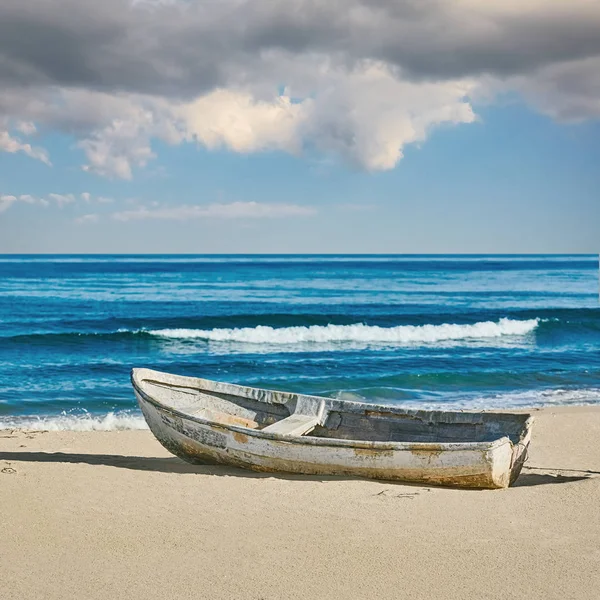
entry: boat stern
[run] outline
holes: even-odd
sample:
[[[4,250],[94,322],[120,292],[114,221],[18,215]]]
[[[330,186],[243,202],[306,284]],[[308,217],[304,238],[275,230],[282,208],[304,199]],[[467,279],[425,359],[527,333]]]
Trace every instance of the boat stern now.
[[[512,485],[516,481],[520,474],[524,464],[528,457],[528,449],[531,439],[534,420],[534,416],[529,416],[525,423],[523,430],[518,443],[513,445],[511,460],[509,485]]]

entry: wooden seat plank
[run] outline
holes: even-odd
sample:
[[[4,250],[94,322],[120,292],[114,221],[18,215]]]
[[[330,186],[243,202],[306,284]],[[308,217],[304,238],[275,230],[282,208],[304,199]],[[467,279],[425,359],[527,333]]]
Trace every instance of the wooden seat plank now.
[[[321,417],[317,415],[293,414],[292,415],[268,426],[262,429],[263,432],[294,436],[301,436],[313,430],[319,423]]]

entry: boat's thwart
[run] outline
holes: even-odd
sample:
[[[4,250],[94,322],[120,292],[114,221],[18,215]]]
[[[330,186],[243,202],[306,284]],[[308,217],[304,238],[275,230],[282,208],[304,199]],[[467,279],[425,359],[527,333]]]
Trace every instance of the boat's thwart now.
[[[471,488],[506,488],[517,478],[526,457],[533,419],[529,414],[409,410],[397,405],[379,405],[259,389],[135,368],[131,377],[136,396],[151,431],[169,451],[190,462],[216,462],[260,471],[326,475],[342,475]]]

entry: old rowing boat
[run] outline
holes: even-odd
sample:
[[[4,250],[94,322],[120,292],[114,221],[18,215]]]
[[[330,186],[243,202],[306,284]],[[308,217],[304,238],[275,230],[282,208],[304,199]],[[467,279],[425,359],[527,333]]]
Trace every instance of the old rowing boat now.
[[[517,478],[526,457],[533,419],[529,414],[489,412],[462,412],[411,410],[400,406],[365,403],[253,388],[196,378],[174,375],[146,369],[133,369],[131,377],[137,399],[150,429],[164,447],[187,462],[220,463],[259,471],[327,475],[341,475],[470,488],[506,488]]]

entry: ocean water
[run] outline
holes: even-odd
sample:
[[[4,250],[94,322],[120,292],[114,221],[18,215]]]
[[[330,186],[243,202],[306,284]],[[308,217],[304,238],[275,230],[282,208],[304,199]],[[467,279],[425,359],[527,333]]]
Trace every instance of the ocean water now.
[[[600,402],[600,317],[597,255],[551,256],[66,256],[0,255],[0,428],[23,426],[56,429],[108,429],[145,427],[128,381],[131,367],[148,367],[182,374],[289,391],[425,407],[500,408]]]

